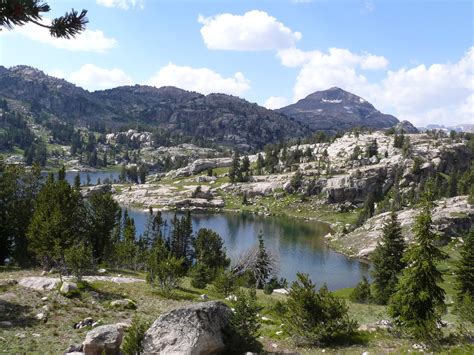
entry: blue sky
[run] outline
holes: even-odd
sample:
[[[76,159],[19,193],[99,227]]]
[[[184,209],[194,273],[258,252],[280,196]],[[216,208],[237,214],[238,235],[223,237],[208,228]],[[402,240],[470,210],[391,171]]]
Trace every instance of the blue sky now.
[[[86,33],[71,41],[53,39],[40,29],[30,25],[0,33],[0,64],[8,67],[21,64],[34,66],[52,75],[64,78],[90,90],[102,89],[128,84],[172,85],[205,93],[225,92],[274,108],[294,102],[317,90],[338,86],[365,98],[381,110],[420,125],[428,123],[474,123],[474,23],[473,1],[396,1],[278,0],[256,1],[228,0],[215,1],[106,0],[74,1],[48,1],[52,9],[50,17],[59,15],[72,8],[88,10],[89,25]]]

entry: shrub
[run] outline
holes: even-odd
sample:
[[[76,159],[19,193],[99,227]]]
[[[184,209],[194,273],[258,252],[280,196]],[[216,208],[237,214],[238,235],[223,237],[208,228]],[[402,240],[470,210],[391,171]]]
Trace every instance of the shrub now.
[[[236,353],[244,353],[250,350],[257,351],[258,345],[256,339],[259,333],[260,326],[258,313],[263,309],[257,304],[256,289],[251,289],[246,292],[240,291],[236,293],[236,300],[233,305],[234,310],[229,319],[229,329],[227,342],[229,350]]]
[[[78,281],[81,281],[83,276],[88,269],[92,268],[93,264],[92,248],[84,243],[81,243],[80,245],[66,249],[64,253],[65,260],[68,267],[71,271]]]
[[[370,285],[365,275],[362,279],[354,289],[350,295],[350,299],[352,302],[361,303],[370,303],[372,299],[370,288]]]
[[[298,345],[318,345],[328,343],[339,338],[350,336],[354,333],[357,327],[357,323],[349,318],[348,313],[348,307],[344,301],[336,297],[329,291],[325,285],[316,291],[315,286],[309,278],[308,274],[297,273],[298,280],[293,283],[289,292],[287,304],[288,310],[286,314],[285,329]]]
[[[138,317],[134,317],[130,327],[126,333],[123,343],[122,348],[122,353],[126,355],[134,355],[142,353],[143,349],[142,342],[146,332],[150,325],[150,323],[141,319]]]
[[[202,289],[206,287],[208,283],[212,280],[213,273],[212,272],[209,268],[204,265],[200,264],[196,264],[191,270],[189,274],[189,276],[191,279],[191,286],[197,288]]]
[[[215,292],[222,296],[226,297],[233,293],[237,290],[236,277],[231,271],[221,269],[218,273],[213,283],[214,288]]]

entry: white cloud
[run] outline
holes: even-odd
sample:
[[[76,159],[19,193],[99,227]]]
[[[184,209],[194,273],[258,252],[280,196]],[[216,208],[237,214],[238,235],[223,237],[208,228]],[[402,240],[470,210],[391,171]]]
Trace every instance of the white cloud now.
[[[379,80],[369,80],[364,71],[371,70],[382,70],[388,66],[388,60],[383,57],[366,53],[360,55],[353,53],[346,49],[331,48],[327,53],[316,51],[305,52],[294,48],[278,51],[278,57],[283,65],[289,67],[301,67],[293,89],[294,101],[302,98],[315,91],[337,86],[363,97],[370,101],[381,111],[394,114],[400,119],[407,119],[417,125],[424,125],[430,123],[454,124],[461,123],[474,123],[474,47],[468,50],[457,63],[433,64],[429,66],[422,65],[385,72],[383,78]]]
[[[167,86],[174,86],[188,90],[194,91],[205,94],[212,93],[225,93],[235,95],[240,95],[250,88],[250,81],[245,78],[243,74],[239,72],[235,73],[233,77],[224,78],[219,74],[208,68],[194,68],[187,66],[179,66],[171,63],[163,67],[150,79],[148,83],[156,87]]]
[[[100,5],[110,8],[119,8],[125,10],[131,9],[138,8],[142,10],[144,9],[144,4],[143,0],[96,0],[97,4]]]
[[[49,75],[64,79],[84,88],[91,90],[111,88],[124,85],[129,85],[133,84],[133,81],[123,70],[114,68],[112,69],[101,68],[92,64],[85,64],[78,70],[69,74],[68,74],[61,70],[56,69],[49,72]]]
[[[270,96],[265,102],[263,106],[269,109],[277,109],[285,106],[288,105],[288,100],[286,97],[276,96]]]
[[[420,65],[409,69],[403,68],[396,71],[389,71],[386,77],[378,86],[374,101],[384,107],[391,108],[403,119],[409,119],[418,124],[434,123],[438,122],[447,124],[464,123],[474,123],[474,47],[471,47],[457,63],[434,64],[430,66]]]
[[[241,15],[236,15],[225,13],[206,18],[200,15],[198,21],[203,25],[200,31],[203,39],[206,45],[209,49],[233,50],[242,51],[255,51],[281,49],[288,48],[292,46],[301,39],[301,33],[293,31],[275,18],[263,11],[253,10]]]
[[[295,48],[288,49],[279,51],[277,55],[284,66],[291,67],[301,67],[293,91],[295,101],[300,99],[317,90],[324,90],[330,87],[337,86],[343,88],[350,88],[359,92],[369,84],[367,78],[358,71],[372,70],[376,70],[384,68],[388,65],[388,60],[383,57],[374,55],[367,53],[360,54],[355,54],[346,49],[334,48],[330,48],[327,53],[316,51],[310,51],[306,52]]]
[[[74,38],[69,39],[52,37],[48,29],[36,25],[32,23],[28,23],[23,26],[17,26],[11,31],[1,31],[0,33],[6,35],[15,34],[23,36],[37,42],[47,44],[58,48],[76,52],[89,52],[104,53],[116,46],[117,42],[114,38],[108,38],[101,30],[93,30],[87,29],[83,32]],[[45,19],[43,23],[47,24],[51,23],[51,19]]]

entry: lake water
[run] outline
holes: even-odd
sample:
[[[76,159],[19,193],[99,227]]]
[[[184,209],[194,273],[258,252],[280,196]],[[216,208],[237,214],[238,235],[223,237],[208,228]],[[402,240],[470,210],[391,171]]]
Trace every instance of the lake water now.
[[[193,229],[194,233],[201,228],[209,228],[220,234],[224,241],[228,256],[232,259],[257,244],[259,232],[263,232],[266,247],[278,255],[280,263],[280,276],[284,277],[289,281],[295,280],[297,271],[309,274],[318,287],[325,283],[333,290],[339,288],[355,286],[363,276],[369,276],[369,265],[335,252],[325,244],[323,236],[330,231],[326,224],[312,221],[305,221],[282,217],[266,217],[249,214],[229,213],[192,213]],[[129,209],[129,215],[134,218],[138,235],[143,232],[148,213],[141,210]],[[169,222],[173,216],[174,212],[163,212],[163,218]]]

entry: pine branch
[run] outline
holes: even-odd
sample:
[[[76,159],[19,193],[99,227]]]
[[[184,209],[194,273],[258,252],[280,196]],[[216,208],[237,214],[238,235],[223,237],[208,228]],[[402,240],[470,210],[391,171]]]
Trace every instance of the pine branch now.
[[[49,29],[51,36],[58,38],[64,38],[69,39],[74,37],[78,34],[85,30],[88,20],[86,16],[88,10],[82,10],[80,13],[73,9],[63,16],[53,19],[51,25],[46,25],[41,22],[42,18],[42,14],[50,11],[49,5],[41,0],[0,0],[0,27],[4,27],[11,30],[15,26],[21,26],[31,22],[41,27]]]

